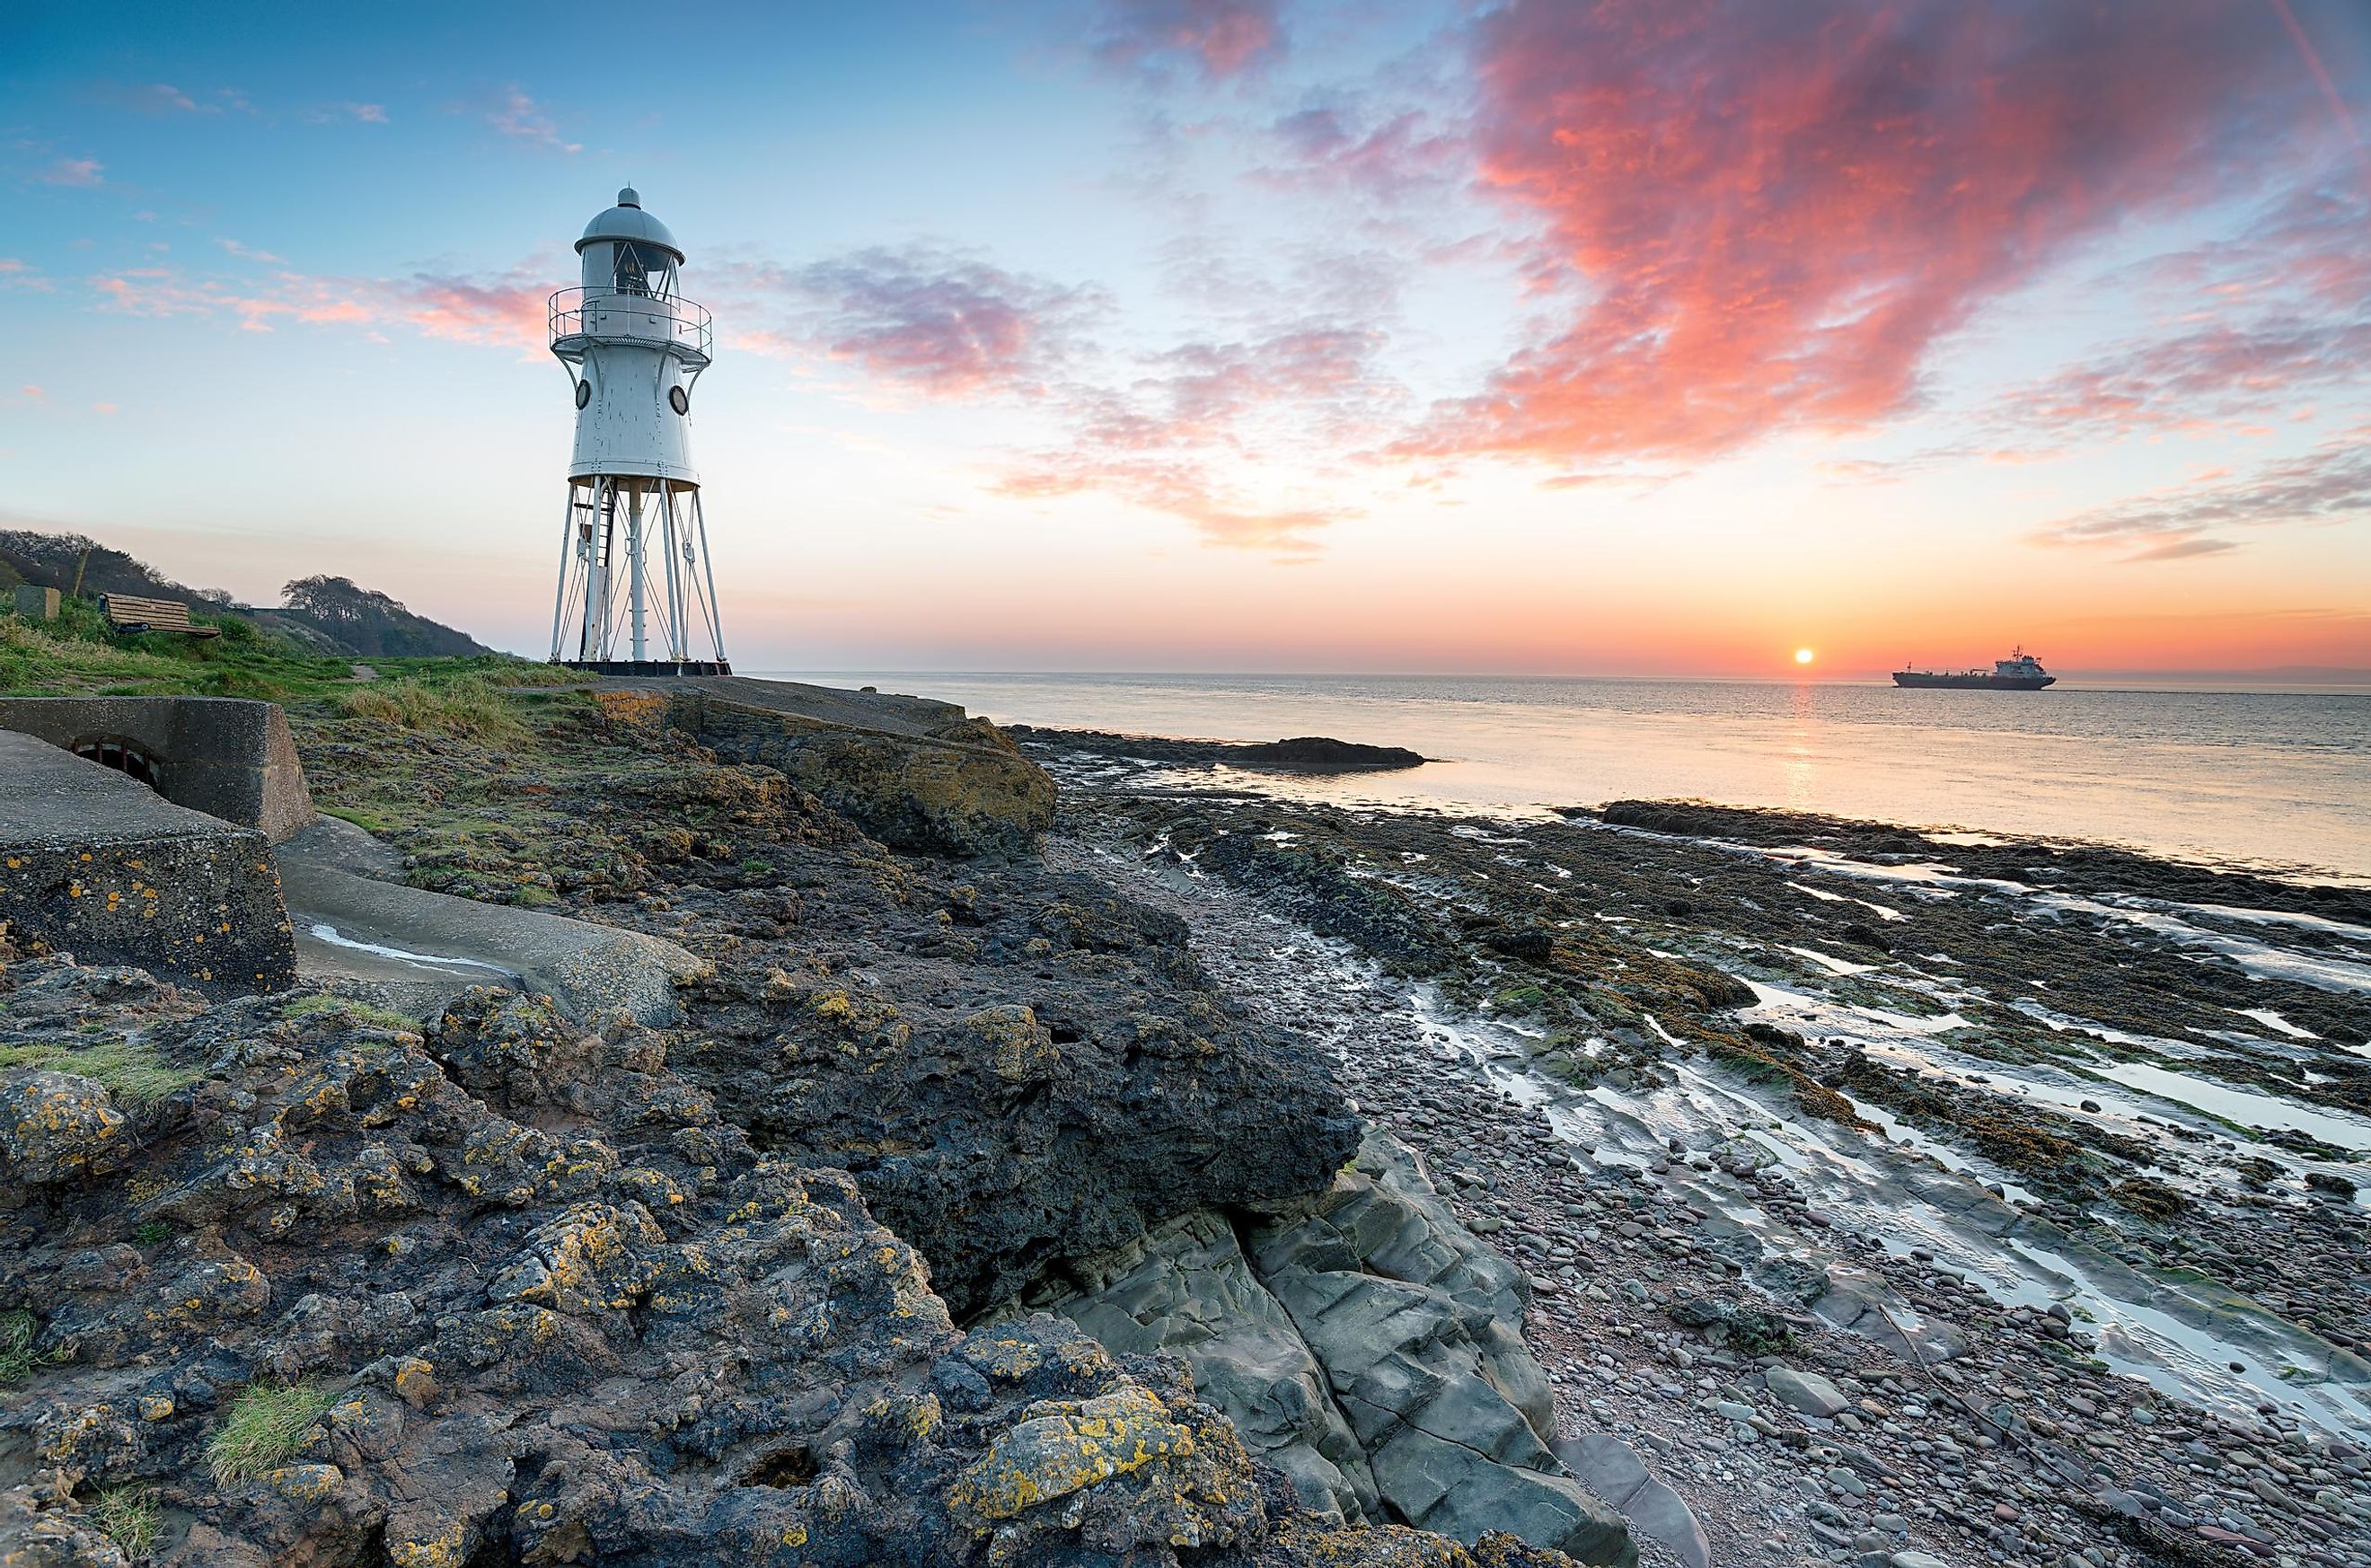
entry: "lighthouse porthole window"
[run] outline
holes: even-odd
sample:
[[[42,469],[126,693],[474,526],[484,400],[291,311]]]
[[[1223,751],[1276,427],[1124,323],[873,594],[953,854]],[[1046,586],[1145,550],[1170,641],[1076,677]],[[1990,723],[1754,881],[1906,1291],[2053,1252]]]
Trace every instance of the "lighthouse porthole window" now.
[[[679,415],[688,415],[688,397],[685,388],[679,385],[670,388],[668,394],[668,401],[674,411]]]
[[[589,405],[592,394],[589,379],[580,379],[576,384],[574,402],[577,409],[582,409]]]

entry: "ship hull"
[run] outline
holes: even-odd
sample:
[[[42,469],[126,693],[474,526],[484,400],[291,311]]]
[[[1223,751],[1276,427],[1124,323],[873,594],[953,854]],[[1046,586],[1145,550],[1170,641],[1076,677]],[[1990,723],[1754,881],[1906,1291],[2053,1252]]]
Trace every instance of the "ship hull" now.
[[[1892,679],[1901,687],[2033,691],[2053,685],[2057,677],[2051,675],[2029,676],[2006,676],[1981,673],[1955,674],[1903,671],[1893,673]]]

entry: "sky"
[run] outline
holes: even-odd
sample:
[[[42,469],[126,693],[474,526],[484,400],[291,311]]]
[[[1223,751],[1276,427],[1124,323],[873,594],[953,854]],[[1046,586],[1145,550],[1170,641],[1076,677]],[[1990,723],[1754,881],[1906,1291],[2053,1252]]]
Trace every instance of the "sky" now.
[[[573,404],[546,342],[546,296],[575,282],[574,237],[628,181],[687,248],[682,292],[714,313],[717,348],[691,415],[729,652],[739,669],[1219,670],[1779,674],[1808,647],[1821,674],[1991,661],[2019,642],[2065,672],[2371,667],[2371,14],[2359,0],[1087,0],[1047,5],[269,6],[231,4],[19,8],[0,74],[0,526],[87,533],[185,582],[270,604],[288,578],[342,573],[508,650],[547,651]]]

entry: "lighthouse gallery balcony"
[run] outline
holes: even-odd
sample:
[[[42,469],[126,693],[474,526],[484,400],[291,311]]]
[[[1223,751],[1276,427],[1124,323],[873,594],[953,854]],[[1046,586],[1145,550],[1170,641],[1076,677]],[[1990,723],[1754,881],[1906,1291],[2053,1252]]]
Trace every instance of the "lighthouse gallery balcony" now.
[[[577,287],[555,292],[549,303],[549,348],[564,359],[580,358],[586,343],[631,343],[660,347],[696,365],[706,366],[712,355],[712,323],[710,312],[697,304],[670,295],[630,290]]]

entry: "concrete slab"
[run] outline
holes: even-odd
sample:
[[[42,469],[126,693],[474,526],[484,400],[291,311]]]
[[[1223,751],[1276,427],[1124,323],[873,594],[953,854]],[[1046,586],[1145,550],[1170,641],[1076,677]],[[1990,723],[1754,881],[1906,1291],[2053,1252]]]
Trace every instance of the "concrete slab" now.
[[[20,947],[31,941],[90,963],[124,963],[219,997],[283,988],[296,978],[294,943],[268,842],[262,834],[174,804],[135,779],[29,735],[0,729],[0,921]]]
[[[439,1001],[472,985],[514,984],[550,997],[563,1012],[581,1020],[620,1007],[645,1024],[670,1024],[680,1015],[674,983],[704,972],[708,965],[677,945],[661,939],[559,916],[454,897],[355,873],[294,843],[282,848],[280,875],[308,977],[358,979],[389,986],[399,1005],[424,1016]]]
[[[118,760],[132,760],[165,799],[226,822],[260,830],[277,844],[313,820],[315,813],[285,715],[277,704],[249,699],[184,697],[97,697],[93,698],[0,698],[0,728],[29,733],[65,750],[90,754],[103,748]]]

